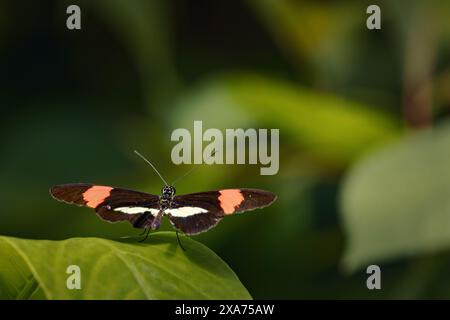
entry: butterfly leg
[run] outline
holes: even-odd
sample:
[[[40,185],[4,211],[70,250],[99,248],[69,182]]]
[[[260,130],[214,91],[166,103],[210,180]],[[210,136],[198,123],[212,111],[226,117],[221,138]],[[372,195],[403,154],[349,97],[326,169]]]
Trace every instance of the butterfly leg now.
[[[144,228],[143,232],[138,235],[139,236],[143,236],[147,230],[147,228]]]
[[[182,245],[179,237],[178,231],[176,231],[177,240],[179,245],[182,249],[183,251],[187,251],[186,250]]]
[[[144,238],[138,241],[139,242],[143,242],[148,238],[151,228],[147,228],[149,229],[145,229],[144,232],[146,231],[146,234]]]

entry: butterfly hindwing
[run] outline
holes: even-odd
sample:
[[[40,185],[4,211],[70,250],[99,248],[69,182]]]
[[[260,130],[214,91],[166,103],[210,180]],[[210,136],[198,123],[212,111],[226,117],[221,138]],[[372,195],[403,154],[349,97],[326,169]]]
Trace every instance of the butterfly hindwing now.
[[[126,189],[79,183],[81,184],[68,184],[55,186],[50,191],[51,195],[57,200],[72,204],[93,208],[102,219],[112,222],[123,221],[128,221],[138,228],[143,228],[151,224],[152,220],[159,210],[159,196]]]
[[[267,191],[255,189],[226,189],[222,190],[196,193],[178,196],[175,196],[170,209],[165,211],[174,227],[188,235],[197,234],[208,230],[213,227],[225,216],[268,206],[276,200],[276,196],[272,193]]]

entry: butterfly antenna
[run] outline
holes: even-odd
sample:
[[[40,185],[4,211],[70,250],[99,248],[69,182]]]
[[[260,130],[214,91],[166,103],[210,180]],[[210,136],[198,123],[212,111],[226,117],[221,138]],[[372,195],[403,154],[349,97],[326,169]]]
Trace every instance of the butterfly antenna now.
[[[171,184],[173,187],[175,184],[175,183],[181,180],[188,175],[198,168],[199,167],[192,167],[191,169],[186,172],[186,173],[174,180]]]
[[[138,155],[140,157],[151,166],[161,179],[164,183],[167,187],[168,185],[166,181],[155,167],[152,163],[136,150],[134,150],[134,153]]]
[[[199,168],[195,166],[194,166],[184,174],[173,181],[171,185],[174,186],[176,182],[180,181],[181,180],[185,177],[192,173],[195,170]],[[208,160],[213,156],[215,155],[216,151],[215,149],[211,154],[206,160]]]

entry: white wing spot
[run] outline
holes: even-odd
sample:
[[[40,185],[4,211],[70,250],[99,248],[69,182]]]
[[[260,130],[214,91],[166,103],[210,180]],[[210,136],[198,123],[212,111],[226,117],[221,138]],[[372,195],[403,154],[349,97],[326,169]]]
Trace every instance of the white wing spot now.
[[[154,216],[156,216],[159,211],[159,210],[151,208],[141,207],[118,207],[113,210],[128,214],[135,214],[149,212]]]
[[[165,210],[165,213],[171,215],[175,217],[186,217],[191,216],[197,214],[204,213],[208,212],[208,210],[198,207],[181,207],[179,208],[174,208]]]

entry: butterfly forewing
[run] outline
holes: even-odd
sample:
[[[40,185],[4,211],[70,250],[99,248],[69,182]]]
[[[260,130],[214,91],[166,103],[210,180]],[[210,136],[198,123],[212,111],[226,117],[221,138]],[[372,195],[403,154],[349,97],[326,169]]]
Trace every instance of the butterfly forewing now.
[[[144,227],[150,224],[153,218],[159,210],[159,196],[126,189],[88,184],[66,184],[53,187],[50,191],[51,195],[56,199],[67,203],[90,207],[94,209],[100,217],[110,222],[123,221],[128,221],[136,227]]]

